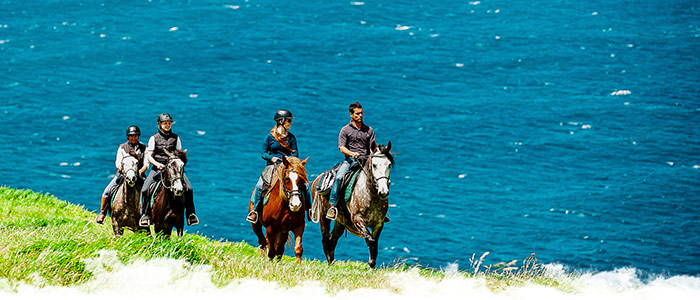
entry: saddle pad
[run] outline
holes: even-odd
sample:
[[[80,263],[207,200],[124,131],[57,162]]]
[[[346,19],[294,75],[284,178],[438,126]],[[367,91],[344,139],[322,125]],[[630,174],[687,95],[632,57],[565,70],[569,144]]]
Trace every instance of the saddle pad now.
[[[331,190],[336,176],[336,174],[339,168],[340,164],[336,164],[333,168],[325,171],[321,174],[321,178],[316,188],[318,193],[324,195],[328,194]]]
[[[357,172],[354,172],[345,190],[345,196],[344,198],[346,203],[349,202],[352,194],[353,188],[357,178],[359,171],[355,171]]]

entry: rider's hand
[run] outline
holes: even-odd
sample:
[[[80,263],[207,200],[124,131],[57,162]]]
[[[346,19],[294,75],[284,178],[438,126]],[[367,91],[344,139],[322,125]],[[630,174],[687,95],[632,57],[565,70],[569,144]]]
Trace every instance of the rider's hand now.
[[[275,163],[280,160],[278,157],[272,157],[271,160],[274,164]]]
[[[352,152],[352,157],[356,159],[360,156],[360,154],[356,152]]]
[[[155,166],[160,170],[164,169],[165,167],[165,165],[164,164],[160,164],[160,163]]]

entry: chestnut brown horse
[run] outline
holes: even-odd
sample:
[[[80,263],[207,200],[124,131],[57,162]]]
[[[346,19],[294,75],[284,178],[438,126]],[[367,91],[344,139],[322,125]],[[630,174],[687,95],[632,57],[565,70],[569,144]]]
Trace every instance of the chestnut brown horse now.
[[[314,180],[311,189],[315,212],[312,214],[323,216],[320,221],[323,249],[329,264],[333,263],[335,250],[338,240],[346,230],[356,236],[364,238],[369,250],[369,258],[368,263],[371,268],[375,268],[378,251],[378,240],[383,228],[388,208],[388,198],[390,182],[390,167],[395,163],[390,151],[392,142],[388,142],[386,146],[380,145],[373,149],[358,175],[355,184],[352,188],[352,194],[345,207],[338,206],[338,214],[332,229],[330,220],[325,217],[325,213],[330,207],[328,200],[330,194],[322,195],[317,192],[316,187],[321,175]]]
[[[280,259],[284,252],[284,247],[291,231],[295,237],[294,253],[297,259],[297,264],[300,264],[303,252],[302,241],[305,225],[305,203],[303,190],[308,183],[305,166],[308,158],[302,161],[295,157],[287,157],[282,159],[282,163],[277,166],[273,174],[269,189],[262,197],[270,196],[268,202],[263,205],[258,222],[251,225],[257,237],[261,253],[267,248],[267,255],[271,261],[275,258]],[[249,203],[249,212],[254,209],[252,203]],[[263,234],[262,227],[266,228],[266,234]]]
[[[124,228],[129,228],[133,231],[139,230],[138,222],[139,218],[140,191],[143,183],[138,174],[139,158],[132,156],[125,156],[121,163],[124,176],[124,180],[118,187],[112,200],[110,217],[111,215],[112,225],[115,236],[122,236]]]
[[[182,238],[184,226],[184,208],[185,184],[183,179],[184,169],[187,159],[185,152],[181,151],[177,151],[170,153],[166,151],[166,153],[169,157],[164,169],[159,175],[161,179],[156,188],[151,212],[154,231],[167,237],[171,236],[173,227],[175,227],[177,232],[178,238]]]

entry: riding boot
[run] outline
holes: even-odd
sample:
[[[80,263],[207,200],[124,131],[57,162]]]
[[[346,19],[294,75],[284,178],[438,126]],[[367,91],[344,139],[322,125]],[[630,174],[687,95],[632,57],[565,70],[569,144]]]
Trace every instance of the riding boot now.
[[[198,224],[199,222],[198,218],[195,213],[195,208],[193,198],[193,192],[191,189],[187,189],[184,194],[185,198],[185,213],[187,217],[187,222],[188,226],[193,226]]]
[[[307,219],[308,221],[312,221],[310,214],[312,205],[311,199],[308,187],[305,187],[304,190],[304,194],[306,210]]]
[[[150,218],[148,215],[150,201],[148,201],[147,191],[142,196],[140,209],[141,217],[139,221],[139,226],[143,227],[147,227],[150,226],[151,222]]]
[[[259,210],[260,199],[262,198],[262,194],[261,189],[257,188],[256,188],[254,193],[253,200],[253,208],[249,213],[246,218],[247,221],[253,223],[257,223],[258,218],[259,214],[258,212]]]
[[[109,203],[105,197],[102,197],[101,199],[100,212],[97,217],[95,221],[95,222],[99,224],[103,224],[108,208]]]

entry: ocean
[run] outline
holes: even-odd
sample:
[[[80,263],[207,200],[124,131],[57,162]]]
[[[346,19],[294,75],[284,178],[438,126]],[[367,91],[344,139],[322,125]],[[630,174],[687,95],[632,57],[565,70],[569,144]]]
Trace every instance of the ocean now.
[[[553,0],[511,1],[279,1],[259,0],[159,1],[28,1],[0,0],[0,149],[0,185],[49,193],[97,212],[101,193],[115,172],[114,157],[128,125],[139,125],[144,144],[156,130],[156,117],[163,112],[171,113],[189,159],[186,170],[192,183],[200,224],[185,230],[219,240],[257,242],[245,218],[250,193],[265,164],[259,153],[276,109],[288,109],[297,117],[290,130],[296,135],[301,159],[308,157],[307,171],[312,179],[344,158],[337,148],[337,133],[349,120],[348,105],[358,100],[364,106],[365,123],[373,127],[380,145],[390,142],[397,162],[391,172],[390,219],[379,240],[378,265],[408,264],[441,269],[469,270],[469,258],[489,252],[485,264],[521,260],[533,254],[542,262],[593,274],[632,270],[630,277],[650,281],[659,276],[688,276],[696,287],[700,273],[700,70],[700,7],[696,1],[575,1]],[[350,235],[339,240],[336,259],[367,261],[365,241]],[[318,224],[308,222],[303,240],[305,258],[324,260]]]

